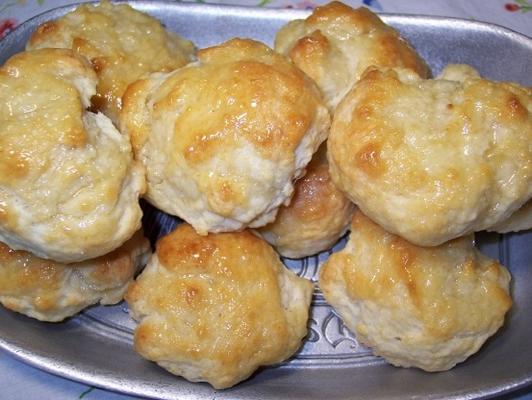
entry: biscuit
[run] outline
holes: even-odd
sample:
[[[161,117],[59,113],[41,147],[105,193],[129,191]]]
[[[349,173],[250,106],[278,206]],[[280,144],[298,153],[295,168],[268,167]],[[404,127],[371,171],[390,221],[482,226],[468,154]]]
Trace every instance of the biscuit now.
[[[488,228],[506,219],[531,198],[532,189],[532,90],[512,83],[495,82],[480,78],[476,70],[464,65],[452,65],[445,68],[441,75],[433,80],[424,80],[412,71],[400,69],[369,69],[344,99],[336,110],[328,142],[328,153],[331,175],[335,183],[366,215],[386,229],[418,245],[433,246],[463,235]]]
[[[102,114],[93,114],[85,110],[95,89],[97,78],[87,62],[67,49],[42,49],[20,53],[12,57],[0,69],[0,162],[0,241],[14,249],[28,251],[39,257],[68,263],[86,260],[105,254],[120,246],[140,228],[142,212],[137,201],[145,186],[143,167],[133,160],[129,138],[117,131],[109,119]]]
[[[108,254],[94,259],[68,265],[39,258],[27,252],[13,250],[0,242],[0,302],[9,309],[43,321],[57,322],[75,314],[92,304],[114,304],[121,301],[127,288],[132,281],[136,271],[145,264],[150,253],[149,243],[139,231],[132,238],[119,248]]]
[[[372,348],[373,352],[396,366],[421,368],[427,371],[440,371],[449,369],[477,351],[488,338],[502,326],[505,315],[512,303],[509,293],[510,274],[505,268],[494,260],[487,258],[474,248],[472,235],[457,239],[435,247],[419,247],[385,231],[359,211],[355,211],[351,229],[351,236],[344,250],[332,255],[324,265],[320,273],[319,285],[326,299],[340,315],[349,329],[355,333],[357,340]]]
[[[147,73],[159,71],[171,71],[186,64],[193,59],[195,49],[192,43],[164,29],[160,22],[148,15],[138,11],[126,4],[114,4],[103,0],[99,5],[82,5],[57,20],[45,22],[32,35],[27,45],[27,49],[50,48],[69,48],[88,59],[97,73],[99,79],[96,95],[92,98],[93,106],[116,122],[122,106],[121,98],[128,85]]]
[[[306,326],[313,287],[311,282],[299,277],[283,266],[274,250],[264,241],[248,231],[200,236],[188,224],[182,224],[171,233],[158,241],[156,250],[145,269],[128,291],[126,297],[132,316],[140,322],[135,331],[134,348],[144,357],[155,362],[172,373],[193,381],[206,381],[216,388],[227,388],[247,378],[260,366],[278,363],[290,357],[299,347],[307,332]]]
[[[330,178],[326,156],[326,145],[322,144],[307,167],[305,176],[296,182],[293,196],[289,205],[281,206],[275,221],[257,230],[263,238],[271,244],[283,257],[298,258],[309,256],[327,249],[333,245],[346,231],[350,223],[354,205],[342,192],[337,189]]]
[[[512,214],[510,216],[508,219],[502,221],[495,225],[488,228],[487,230],[502,233],[517,232],[530,229],[532,228],[532,200],[529,200],[528,202]]]
[[[326,5],[316,8],[307,19],[291,21],[277,33],[275,41],[275,50],[290,57],[292,61],[317,83],[323,93],[329,107],[332,111],[365,70],[369,66],[410,68],[425,78],[430,72],[425,63],[395,29],[387,25],[375,14],[363,7],[354,9],[336,0]]]
[[[156,207],[170,214],[178,216],[192,225],[200,233],[242,230],[246,227],[260,227],[273,220],[279,206],[290,199],[293,191],[293,181],[304,173],[304,168],[328,133],[330,117],[314,84],[286,59],[261,43],[243,39],[233,39],[223,44],[198,51],[198,61],[168,74],[157,73],[130,86],[124,96],[124,108],[121,118],[121,129],[130,135],[136,157],[146,166],[148,187],[145,197]]]

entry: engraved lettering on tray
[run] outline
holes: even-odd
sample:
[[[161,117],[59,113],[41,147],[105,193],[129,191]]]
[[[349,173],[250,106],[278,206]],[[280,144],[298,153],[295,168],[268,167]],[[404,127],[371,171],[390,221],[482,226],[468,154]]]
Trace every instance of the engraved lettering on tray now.
[[[307,342],[314,343],[318,342],[320,339],[320,335],[318,331],[312,325],[319,326],[317,321],[315,319],[311,318],[310,318],[308,322],[308,333],[306,338],[305,339]]]
[[[321,327],[322,334],[326,341],[335,349],[344,343],[352,350],[357,350],[360,346],[355,337],[350,332],[346,327],[341,319],[331,310],[325,318]]]

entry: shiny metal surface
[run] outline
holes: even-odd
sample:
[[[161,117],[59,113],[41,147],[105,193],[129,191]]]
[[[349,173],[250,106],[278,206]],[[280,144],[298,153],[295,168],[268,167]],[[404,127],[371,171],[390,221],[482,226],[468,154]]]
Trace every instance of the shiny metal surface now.
[[[240,399],[249,398],[272,399],[284,398],[299,399],[363,399],[419,397],[464,399],[490,397],[532,383],[532,319],[532,291],[528,290],[532,281],[532,232],[511,235],[479,234],[478,241],[485,253],[500,260],[509,267],[513,277],[513,294],[515,305],[504,328],[482,348],[479,353],[454,369],[444,373],[431,374],[416,370],[394,368],[375,357],[348,332],[334,312],[326,305],[320,293],[315,291],[308,338],[301,350],[292,360],[276,367],[262,369],[249,380],[225,391],[215,391],[207,384],[193,384],[173,376],[137,355],[132,348],[132,331],[135,323],[128,317],[126,305],[90,308],[79,316],[59,324],[42,323],[0,308],[0,346],[25,362],[53,373],[103,388],[160,399]],[[532,40],[503,28],[480,23],[444,18],[384,15],[385,21],[399,29],[413,44],[429,63],[435,74],[448,62],[461,62],[474,65],[485,77],[515,81],[532,86]],[[235,36],[255,38],[271,44],[276,30],[289,20],[303,17],[309,12],[290,10],[275,10],[153,2],[131,2],[134,6],[162,20],[168,28],[192,40],[200,47],[215,44]],[[61,15],[74,7],[67,7],[52,11],[26,22],[0,42],[0,63],[23,48],[23,44],[38,24]],[[173,227],[178,221],[145,205],[145,229],[152,240]],[[307,278],[314,279],[319,265],[330,253],[325,252],[301,261],[285,260],[288,266]],[[342,240],[335,248],[342,247]]]

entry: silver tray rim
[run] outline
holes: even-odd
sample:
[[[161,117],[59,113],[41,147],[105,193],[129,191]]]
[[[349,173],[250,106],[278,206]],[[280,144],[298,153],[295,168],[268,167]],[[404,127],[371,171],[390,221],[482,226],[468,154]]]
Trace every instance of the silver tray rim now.
[[[47,357],[10,342],[0,336],[0,349],[6,352],[16,359],[28,365],[57,376],[118,393],[135,396],[148,396],[152,398],[167,399],[155,388],[150,392],[139,393],[135,388],[130,390],[112,376],[71,368],[68,362],[56,362]],[[162,5],[210,13],[219,13],[221,9],[227,15],[239,16],[243,15],[273,18],[278,18],[280,13],[288,20],[304,18],[310,14],[313,10],[306,10],[275,8],[261,8],[251,5],[235,5],[204,3],[200,4],[167,0],[115,0],[114,3],[124,3],[141,8],[143,12],[149,12],[157,9]],[[488,32],[506,36],[532,50],[532,37],[498,24],[454,17],[448,17],[417,14],[376,12],[388,24],[407,24],[414,23],[418,25],[446,27],[451,26],[455,29],[474,27],[478,31]],[[532,374],[509,380],[503,385],[493,385],[487,384],[480,390],[471,391],[467,390],[441,395],[430,396],[431,399],[483,399],[508,394],[532,385]],[[24,21],[0,40],[0,44],[9,40],[26,26],[49,15],[64,14],[83,4],[98,4],[98,0],[97,1],[78,2],[49,9]],[[176,393],[181,399],[196,399],[195,393]],[[228,391],[219,391],[213,390],[213,396],[222,398],[224,393],[231,397]],[[71,319],[67,323],[79,324]]]

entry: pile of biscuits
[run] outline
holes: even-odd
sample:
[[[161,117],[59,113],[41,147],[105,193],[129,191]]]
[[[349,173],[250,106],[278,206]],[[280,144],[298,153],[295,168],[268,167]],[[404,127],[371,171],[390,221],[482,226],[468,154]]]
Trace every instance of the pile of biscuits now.
[[[35,31],[24,50],[0,67],[0,279],[0,303],[10,309],[44,321],[60,321],[95,303],[114,304],[125,298],[136,321],[135,348],[142,356],[191,381],[206,381],[216,388],[227,388],[247,378],[260,366],[278,363],[296,353],[306,335],[313,284],[284,267],[278,254],[291,258],[305,257],[330,248],[349,229],[351,233],[346,248],[332,255],[321,267],[318,287],[357,338],[393,365],[436,371],[446,370],[470,356],[501,327],[512,302],[509,292],[510,275],[506,268],[474,248],[473,233],[480,230],[510,231],[532,228],[532,90],[515,84],[488,81],[467,65],[449,65],[433,80],[425,62],[399,34],[366,8],[353,9],[337,1],[316,9],[307,19],[290,22],[277,33],[274,50],[254,40],[237,38],[198,51],[192,43],[164,29],[158,21],[126,5],[104,2],[98,5],[83,5],[55,21],[46,22]],[[140,198],[185,222],[157,242],[154,254],[142,232]]]

